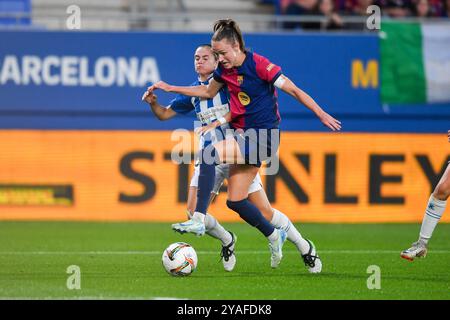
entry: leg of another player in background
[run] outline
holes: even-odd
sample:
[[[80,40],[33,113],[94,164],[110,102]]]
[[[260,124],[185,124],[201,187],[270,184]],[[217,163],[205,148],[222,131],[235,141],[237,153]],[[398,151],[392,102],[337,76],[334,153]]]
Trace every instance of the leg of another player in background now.
[[[450,165],[448,165],[438,184],[429,198],[423,219],[419,235],[418,241],[413,243],[411,247],[401,252],[401,257],[410,261],[412,261],[416,258],[425,257],[427,253],[429,240],[430,240],[435,229],[446,208],[447,200],[450,194]]]
[[[421,227],[419,241],[423,241],[426,245],[430,239],[437,224],[446,208],[447,200],[450,194],[450,165],[448,165],[444,173],[429,199],[426,210]]]
[[[419,239],[417,242],[413,243],[411,247],[401,252],[401,257],[408,260],[412,261],[417,257],[425,257],[427,253],[427,248],[428,242],[431,238],[434,230],[443,214],[446,208],[447,200],[450,195],[450,161],[445,171],[429,199],[419,234]],[[448,130],[448,142],[450,142],[450,130]]]

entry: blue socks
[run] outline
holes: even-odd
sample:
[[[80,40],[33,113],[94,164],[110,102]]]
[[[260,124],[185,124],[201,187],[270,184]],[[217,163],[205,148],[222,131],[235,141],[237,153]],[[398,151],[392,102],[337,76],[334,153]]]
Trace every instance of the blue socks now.
[[[215,179],[215,163],[207,164],[212,161],[210,161],[203,159],[205,153],[203,149],[202,152],[199,166],[200,166],[198,182],[197,201],[196,207],[195,211],[204,214],[206,214],[208,208],[210,197],[211,191],[213,190]]]
[[[267,237],[274,232],[274,228],[264,217],[257,207],[254,206],[247,198],[239,201],[233,201],[227,200],[227,206],[232,210],[238,213],[242,219],[251,225],[257,228]]]

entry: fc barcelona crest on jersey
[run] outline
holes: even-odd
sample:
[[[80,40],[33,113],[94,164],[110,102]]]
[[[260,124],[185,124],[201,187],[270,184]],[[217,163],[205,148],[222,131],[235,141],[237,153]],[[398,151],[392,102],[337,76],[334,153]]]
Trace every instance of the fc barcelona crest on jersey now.
[[[244,75],[238,75],[237,78],[237,83],[240,85],[244,84],[243,83],[243,79],[244,81],[243,76]]]

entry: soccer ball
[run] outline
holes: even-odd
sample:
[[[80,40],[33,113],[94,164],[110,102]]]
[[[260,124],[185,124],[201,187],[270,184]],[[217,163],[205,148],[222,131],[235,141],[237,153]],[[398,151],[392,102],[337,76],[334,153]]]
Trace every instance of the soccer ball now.
[[[198,261],[196,252],[193,247],[186,243],[182,242],[178,242],[170,245],[164,250],[162,257],[162,263],[166,271],[170,274],[174,276],[187,276],[194,272],[197,266]]]

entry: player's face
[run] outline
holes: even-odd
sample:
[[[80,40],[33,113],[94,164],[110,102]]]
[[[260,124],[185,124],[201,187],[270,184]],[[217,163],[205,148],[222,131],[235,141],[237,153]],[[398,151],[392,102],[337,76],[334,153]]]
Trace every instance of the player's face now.
[[[237,57],[240,52],[238,43],[231,44],[228,40],[224,39],[220,41],[212,41],[212,48],[214,52],[218,55],[219,63],[221,63],[224,68],[228,69],[233,68],[236,64]]]
[[[212,50],[206,47],[199,47],[196,51],[194,57],[194,62],[195,70],[198,74],[203,75],[208,75],[212,73],[215,69],[217,65],[217,62],[213,53]]]

